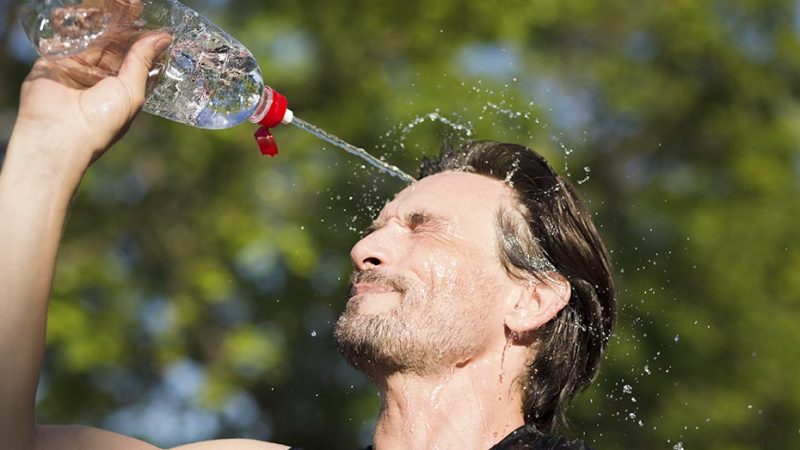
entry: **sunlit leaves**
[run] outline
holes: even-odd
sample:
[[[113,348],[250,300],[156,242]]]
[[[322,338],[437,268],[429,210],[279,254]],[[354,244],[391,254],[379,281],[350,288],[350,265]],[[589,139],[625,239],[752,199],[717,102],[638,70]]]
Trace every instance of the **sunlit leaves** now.
[[[672,448],[679,440],[688,449],[794,448],[800,416],[799,366],[791,351],[800,338],[795,321],[800,289],[800,152],[800,44],[796,1],[631,1],[545,0],[501,2],[423,1],[237,2],[191,2],[247,45],[260,61],[266,81],[286,95],[296,114],[414,173],[421,157],[436,153],[443,142],[485,137],[535,146],[579,186],[612,252],[620,290],[621,322],[596,385],[580,398],[574,413],[577,434],[599,449]],[[367,443],[378,400],[365,381],[340,361],[329,335],[346,290],[349,248],[385,201],[402,186],[367,169],[358,160],[288,126],[274,129],[282,153],[273,160],[259,156],[248,125],[221,132],[202,131],[141,115],[125,138],[90,170],[71,211],[54,287],[40,415],[46,420],[95,422],[134,405],[132,416],[148,416],[148,397],[186,408],[219,425],[213,432],[223,437],[248,434],[312,448],[352,449]],[[25,65],[3,54],[4,92],[16,92]],[[161,443],[170,441],[141,422],[141,436]],[[14,105],[3,104],[3,129],[9,129]],[[432,113],[465,126],[458,131],[431,117]],[[175,400],[164,391],[197,397]]]

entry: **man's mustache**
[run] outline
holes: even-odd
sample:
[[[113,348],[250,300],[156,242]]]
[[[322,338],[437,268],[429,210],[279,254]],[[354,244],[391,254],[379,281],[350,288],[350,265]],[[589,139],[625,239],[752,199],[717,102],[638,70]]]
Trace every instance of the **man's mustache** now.
[[[348,298],[352,297],[355,293],[355,285],[360,284],[370,284],[384,287],[388,287],[401,294],[405,294],[409,289],[411,284],[409,280],[400,275],[388,274],[380,270],[374,269],[361,271],[357,270],[352,272],[350,276],[350,280],[348,292]]]

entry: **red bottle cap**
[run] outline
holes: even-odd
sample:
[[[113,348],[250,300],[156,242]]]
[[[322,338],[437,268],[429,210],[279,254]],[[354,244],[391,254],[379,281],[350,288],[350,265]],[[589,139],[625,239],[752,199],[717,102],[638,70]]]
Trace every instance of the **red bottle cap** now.
[[[272,92],[272,98],[267,112],[264,116],[258,123],[266,128],[273,128],[282,123],[288,107],[288,101],[283,95],[273,89]]]
[[[262,126],[255,132],[255,138],[263,155],[267,155],[274,158],[278,153],[278,148],[275,140],[269,129],[281,124],[285,118],[287,124],[293,116],[290,111],[287,118],[288,103],[287,99],[277,91],[265,86],[265,95],[269,95],[269,104],[261,106],[268,109],[264,114],[263,109],[256,113],[255,118],[262,114],[264,116],[256,122]]]
[[[260,127],[255,133],[255,138],[257,142],[262,155],[273,157],[278,154],[278,147],[274,137],[268,129],[264,127]]]

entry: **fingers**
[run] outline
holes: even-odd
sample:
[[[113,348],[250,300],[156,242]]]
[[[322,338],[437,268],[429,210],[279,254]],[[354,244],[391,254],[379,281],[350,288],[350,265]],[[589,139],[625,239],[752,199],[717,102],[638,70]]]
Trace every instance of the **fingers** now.
[[[131,48],[127,55],[119,72],[118,77],[127,87],[132,98],[143,100],[144,91],[149,72],[154,63],[171,42],[171,36],[166,33],[154,33],[146,36],[137,41]]]
[[[62,58],[53,62],[53,67],[61,73],[63,81],[70,86],[82,89],[89,88],[107,76],[112,75],[107,71],[95,65],[87,62],[79,55],[72,57]]]

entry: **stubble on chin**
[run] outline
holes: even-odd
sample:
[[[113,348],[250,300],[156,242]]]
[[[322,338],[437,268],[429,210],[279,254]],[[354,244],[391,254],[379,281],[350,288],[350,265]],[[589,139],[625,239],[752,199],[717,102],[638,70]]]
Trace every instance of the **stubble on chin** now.
[[[473,335],[482,326],[469,319],[481,317],[478,310],[465,316],[462,303],[466,298],[441,298],[403,277],[375,273],[371,275],[356,275],[350,279],[355,281],[383,283],[401,293],[400,302],[391,309],[378,314],[360,313],[358,303],[364,299],[351,298],[342,314],[337,321],[334,333],[338,350],[350,365],[374,379],[380,379],[395,373],[407,373],[425,376],[444,370],[475,353],[480,345]]]
[[[398,275],[390,275],[378,270],[356,271],[351,276],[349,298],[344,311],[336,322],[334,333],[337,348],[350,365],[372,378],[379,378],[400,371],[407,371],[409,365],[417,365],[411,362],[419,359],[412,343],[410,326],[401,311],[413,306],[415,290],[412,281]],[[400,295],[399,303],[387,311],[376,314],[360,312],[360,302],[367,300],[362,297],[353,297],[355,291],[354,286],[361,283],[368,283],[388,287]]]

